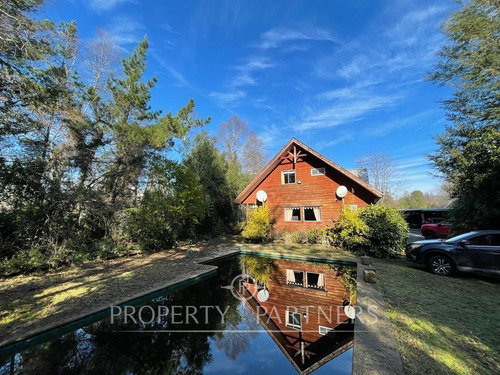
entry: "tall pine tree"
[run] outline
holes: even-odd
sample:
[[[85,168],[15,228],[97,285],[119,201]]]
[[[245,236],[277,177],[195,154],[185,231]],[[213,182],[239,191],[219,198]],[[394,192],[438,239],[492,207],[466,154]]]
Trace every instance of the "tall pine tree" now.
[[[455,225],[464,229],[475,227],[488,228],[500,228],[500,222],[500,135],[500,3],[496,0],[461,0],[462,8],[455,12],[442,28],[448,41],[439,52],[440,59],[430,78],[433,82],[453,87],[455,91],[451,99],[443,101],[449,122],[444,133],[436,138],[439,148],[438,152],[429,157],[435,167],[450,184],[450,196],[454,198],[452,217]]]

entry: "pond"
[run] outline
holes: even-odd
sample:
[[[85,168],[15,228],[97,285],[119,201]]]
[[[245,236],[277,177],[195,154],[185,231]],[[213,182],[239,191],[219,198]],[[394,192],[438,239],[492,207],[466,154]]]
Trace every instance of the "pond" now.
[[[353,319],[351,313],[356,297],[356,268],[351,265],[251,255],[240,255],[226,258],[213,263],[219,267],[216,272],[181,288],[172,288],[112,309],[77,326],[67,326],[34,339],[0,351],[0,374],[201,374],[254,374],[258,373],[293,374],[325,373],[352,374]]]

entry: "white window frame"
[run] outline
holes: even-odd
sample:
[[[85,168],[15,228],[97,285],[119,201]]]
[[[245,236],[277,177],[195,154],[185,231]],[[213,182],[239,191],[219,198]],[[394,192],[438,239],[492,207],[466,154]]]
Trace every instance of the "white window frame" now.
[[[302,327],[302,318],[301,313],[293,311],[287,310],[285,312],[285,318],[286,326],[295,329],[300,330]],[[289,315],[290,313],[299,316],[299,320],[300,324],[298,325],[289,322]]]
[[[305,276],[304,271],[292,269],[287,269],[287,271],[296,272],[302,273],[302,284],[294,283],[289,283],[288,276],[287,277],[287,285],[301,286],[304,287],[305,280]]]
[[[322,206],[304,206],[303,209],[303,221],[306,222],[321,222],[322,220]],[[319,208],[320,212],[319,217],[320,215],[319,220],[306,220],[305,215],[305,209],[308,208],[312,208],[310,209]]]
[[[311,168],[311,176],[316,176],[325,175],[325,168],[323,167],[319,167],[321,168]]]
[[[318,333],[322,335],[326,335],[330,332],[334,331],[334,328],[323,326],[319,325],[318,328]]]
[[[285,210],[284,214],[284,218],[285,222],[301,222],[303,221],[302,210],[300,206],[287,206],[283,209]],[[286,210],[292,210],[294,209],[298,209],[299,211],[299,220],[292,220],[294,219],[288,220],[286,218]],[[293,218],[293,215],[290,217]]]
[[[296,170],[292,169],[293,170],[289,170],[281,171],[281,180],[282,184],[295,184],[296,182]],[[292,174],[293,172],[294,177],[294,181],[293,183],[287,182],[285,180],[285,175],[289,175]]]
[[[310,289],[319,290],[325,290],[326,288],[326,275],[322,273],[318,272],[313,272],[305,271],[305,287]],[[309,287],[308,276],[310,274],[317,274],[318,276],[318,282],[320,277],[322,274],[325,281],[325,285],[322,287],[316,287],[318,288],[313,287]]]

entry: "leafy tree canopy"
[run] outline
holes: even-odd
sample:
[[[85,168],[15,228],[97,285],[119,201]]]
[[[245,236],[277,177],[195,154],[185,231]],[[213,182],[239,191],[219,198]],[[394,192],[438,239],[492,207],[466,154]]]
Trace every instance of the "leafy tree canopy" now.
[[[498,193],[500,186],[500,101],[500,3],[495,0],[463,0],[461,9],[455,12],[443,26],[443,31],[448,40],[438,53],[440,59],[435,69],[430,75],[430,80],[441,85],[449,85],[455,89],[453,96],[443,102],[450,124],[446,126],[445,132],[436,138],[439,148],[438,152],[429,156],[438,171],[449,183],[449,193],[454,200],[451,218],[457,226],[465,229],[474,227],[491,228],[500,226],[500,197]]]

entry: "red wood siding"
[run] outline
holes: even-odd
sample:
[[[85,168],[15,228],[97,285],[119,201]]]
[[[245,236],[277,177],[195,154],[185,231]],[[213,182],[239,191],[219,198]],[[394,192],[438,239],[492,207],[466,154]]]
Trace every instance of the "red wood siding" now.
[[[343,300],[350,298],[345,288],[339,281],[335,271],[327,264],[316,265],[306,262],[283,260],[275,260],[273,269],[271,273],[271,280],[268,286],[269,292],[269,299],[265,302],[258,302],[263,310],[258,311],[264,319],[264,311],[268,312],[269,316],[281,331],[292,331],[287,333],[290,337],[291,343],[293,337],[298,337],[298,331],[286,326],[286,314],[287,310],[300,312],[303,335],[303,339],[313,342],[323,337],[318,331],[320,325],[325,327],[334,328],[349,318],[343,313]],[[300,271],[321,273],[325,273],[325,290],[316,290],[293,285],[287,285],[286,273],[287,269]],[[246,288],[256,296],[255,285],[245,283]]]
[[[335,193],[337,188],[341,185],[347,186],[348,193],[344,201],[344,205],[356,205],[360,208],[374,202],[374,196],[354,181],[329,166],[312,155],[308,155],[295,165],[296,175],[296,184],[282,184],[281,175],[282,171],[293,169],[293,164],[288,160],[282,161],[252,192],[242,204],[256,204],[256,191],[264,190],[268,196],[267,203],[271,210],[271,217],[275,229],[281,229],[304,230],[316,227],[325,227],[339,220],[342,207],[342,201],[337,199]],[[321,222],[303,222],[303,209],[301,213],[301,222],[286,222],[284,218],[284,209],[288,206],[321,206],[322,210]],[[326,175],[311,176],[311,168],[320,168],[325,167]]]

